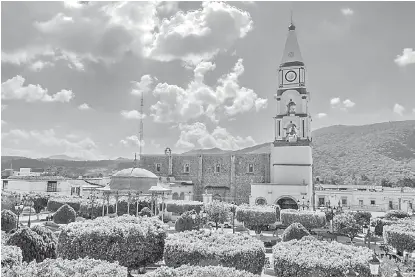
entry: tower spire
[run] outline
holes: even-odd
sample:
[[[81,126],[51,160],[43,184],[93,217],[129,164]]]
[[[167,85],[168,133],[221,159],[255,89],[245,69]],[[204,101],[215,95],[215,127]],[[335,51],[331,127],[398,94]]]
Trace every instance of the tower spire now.
[[[141,168],[142,162],[142,153],[143,135],[143,118],[144,100],[144,91],[142,91],[141,94],[140,115],[140,126],[139,143],[139,162]]]

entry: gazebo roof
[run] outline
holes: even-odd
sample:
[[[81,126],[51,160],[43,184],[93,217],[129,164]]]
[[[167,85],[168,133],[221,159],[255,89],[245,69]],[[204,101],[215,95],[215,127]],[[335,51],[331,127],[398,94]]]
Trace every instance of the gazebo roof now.
[[[141,168],[128,168],[119,171],[113,175],[111,176],[114,177],[126,177],[145,178],[153,178],[158,179],[158,176],[151,172],[151,171]]]

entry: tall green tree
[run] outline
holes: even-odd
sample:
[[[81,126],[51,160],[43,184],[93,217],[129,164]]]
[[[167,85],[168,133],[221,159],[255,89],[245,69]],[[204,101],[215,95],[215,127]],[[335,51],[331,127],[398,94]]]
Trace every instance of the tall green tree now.
[[[216,229],[217,230],[219,226],[219,223],[223,223],[228,219],[229,213],[229,206],[227,205],[223,202],[218,201],[214,201],[205,205],[204,209],[208,216],[208,220],[209,220],[215,223]]]

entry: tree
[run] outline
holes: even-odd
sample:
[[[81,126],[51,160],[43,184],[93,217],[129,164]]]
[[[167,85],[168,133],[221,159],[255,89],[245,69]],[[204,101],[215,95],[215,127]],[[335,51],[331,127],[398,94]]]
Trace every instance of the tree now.
[[[285,229],[282,235],[282,241],[284,242],[289,241],[294,239],[299,240],[306,236],[309,236],[310,234],[308,231],[302,224],[298,223],[293,223]]]
[[[339,214],[334,216],[333,221],[333,226],[334,230],[338,233],[346,236],[350,238],[352,243],[355,236],[356,237],[358,233],[361,229],[361,227],[357,222],[353,215],[349,213],[342,213],[344,214]]]
[[[67,224],[71,222],[75,222],[76,217],[76,213],[74,209],[70,206],[67,204],[65,204],[58,209],[54,215],[53,219],[55,223],[60,224]]]
[[[34,205],[33,207],[35,211],[37,216],[37,220],[39,220],[39,214],[43,209],[47,207],[48,199],[49,201],[49,196],[40,194],[38,194],[32,197],[32,199]]]
[[[8,232],[16,228],[17,226],[17,216],[12,211],[8,210],[3,210],[1,213],[1,230],[7,232]]]
[[[228,219],[228,215],[229,211],[227,205],[225,205],[225,203],[218,201],[214,201],[205,205],[204,209],[208,216],[208,220],[212,221],[214,222],[216,226],[216,230],[218,229],[219,225],[219,223],[223,223]]]

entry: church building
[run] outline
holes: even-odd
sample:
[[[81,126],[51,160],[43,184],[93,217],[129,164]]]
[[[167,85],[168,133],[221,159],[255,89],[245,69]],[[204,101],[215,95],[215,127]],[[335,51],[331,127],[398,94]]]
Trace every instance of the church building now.
[[[296,28],[292,22],[288,29],[288,34],[280,66],[278,72],[278,87],[275,97],[276,102],[275,133],[274,141],[271,147],[270,166],[270,183],[251,183],[251,191],[250,204],[277,204],[284,208],[294,208],[307,209],[313,206],[312,152],[311,145],[311,119],[309,108],[310,95],[306,87],[306,69],[302,57],[296,35]]]

